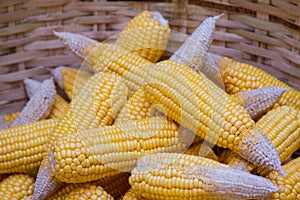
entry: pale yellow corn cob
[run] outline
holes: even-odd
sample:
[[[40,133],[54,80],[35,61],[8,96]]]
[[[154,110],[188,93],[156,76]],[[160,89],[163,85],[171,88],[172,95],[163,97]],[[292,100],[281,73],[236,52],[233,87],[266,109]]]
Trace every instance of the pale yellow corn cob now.
[[[278,188],[273,185],[272,182],[262,177],[256,176],[252,174],[229,168],[229,167],[220,163],[206,158],[184,154],[166,153],[158,153],[144,156],[139,160],[130,177],[129,182],[133,191],[139,195],[147,199],[171,199],[169,200],[178,199],[208,199],[245,199],[265,197],[278,190]]]
[[[19,115],[11,125],[12,126],[16,126],[32,122],[38,121],[38,120],[46,118],[50,114],[51,108],[53,104],[56,92],[55,86],[53,80],[49,79],[44,81],[40,87],[34,94],[30,100],[28,101],[26,105],[22,110]]]
[[[146,154],[158,152],[179,152],[185,149],[186,145],[178,130],[178,126],[164,118],[160,117],[156,117],[135,121],[126,122],[111,126],[107,126],[69,134],[54,143],[52,147],[52,153],[53,157],[52,162],[53,167],[56,178],[65,182],[83,182],[95,180],[113,174],[119,173],[119,171],[131,171],[139,158]]]
[[[271,109],[277,100],[282,96],[284,92],[288,90],[287,88],[282,88],[278,86],[266,86],[268,87],[264,87],[257,89],[251,90],[237,93],[232,95],[239,103],[241,105],[246,109],[252,118],[252,119],[257,120],[264,114]]]
[[[89,40],[89,38],[76,34],[65,32],[60,32],[62,33],[55,32],[56,36],[58,36],[71,51],[77,55],[85,55],[85,65],[90,68],[96,73],[102,71],[108,71],[120,75],[123,79],[124,82],[130,90],[134,91],[141,85],[145,84],[146,73],[154,64],[138,55],[127,50],[117,45],[109,44],[97,43],[95,48],[91,50],[85,47],[86,42],[84,40]],[[82,53],[83,50],[86,53]]]
[[[95,199],[100,200],[113,200],[114,198],[105,191],[101,186],[97,186],[92,184],[86,183],[70,192],[66,197],[65,200],[72,200],[76,199],[85,200]]]
[[[163,18],[163,17],[159,12],[143,11],[132,19],[126,26],[120,34],[116,42],[116,44],[121,46],[126,49],[132,52],[136,53],[142,57],[152,62],[158,61],[161,56],[166,48],[170,34],[170,28],[167,20]]]
[[[69,193],[70,195],[70,192],[83,185],[85,183],[72,184],[71,182],[70,184],[66,184],[54,193],[47,198],[47,200],[64,200]]]
[[[69,106],[69,104],[64,98],[57,94],[55,96],[54,102],[52,106],[51,112],[50,113],[49,118],[61,118],[67,110]]]
[[[294,159],[283,165],[283,168],[286,172],[286,176],[284,177],[278,174],[277,172],[273,171],[268,174],[267,178],[271,180],[279,189],[279,191],[272,194],[272,199],[277,200],[296,200],[300,199],[300,157],[299,157],[295,159]]]
[[[82,88],[79,93],[75,95],[68,109],[60,120],[59,123],[53,131],[50,140],[50,144],[56,140],[60,140],[63,135],[95,127],[102,125],[108,125],[112,124],[115,117],[121,108],[125,104],[128,94],[128,90],[120,77],[109,73],[98,73],[91,77]],[[56,190],[53,188],[58,188],[59,182],[55,180],[52,171],[53,171],[50,160],[50,154],[47,154],[44,159],[39,171],[36,182],[37,182],[37,186],[35,188],[34,199],[43,199]]]
[[[142,87],[140,88],[134,92],[125,105],[121,110],[115,120],[115,124],[116,124],[123,121],[136,120],[145,118],[150,116],[151,112],[151,104],[147,101],[145,93]]]
[[[144,200],[146,199],[142,197],[137,194],[130,188],[124,195],[122,198],[122,200]]]
[[[35,181],[32,177],[26,174],[13,174],[15,175],[11,175],[0,182],[0,198],[3,200],[28,199],[32,199]]]
[[[46,152],[47,148],[48,139],[53,129],[56,125],[58,121],[54,119],[50,119],[37,122],[33,122],[23,125],[4,129],[0,131],[0,173],[27,173],[37,171]]]
[[[211,147],[202,140],[203,141],[196,142],[198,143],[193,143],[185,152],[185,154],[197,156],[199,156],[211,159],[217,161],[219,161],[219,159],[217,155],[214,152]]]
[[[300,92],[297,91],[276,78],[260,69],[259,69],[252,65],[235,61],[226,57],[223,57],[220,62],[222,78],[227,92],[231,94],[248,90],[255,89],[267,86],[279,86],[283,88],[289,88],[279,99],[275,105],[276,106],[284,105],[295,106],[299,111],[300,107]]]
[[[169,117],[195,133],[209,142],[218,146],[231,149],[236,152],[241,156],[256,165],[280,171],[280,173],[284,173],[280,165],[280,161],[276,150],[269,140],[255,128],[255,124],[246,110],[241,106],[230,96],[210,81],[193,70],[186,66],[176,62],[168,60],[169,61],[163,61],[155,65],[148,73],[148,85],[144,87],[147,94],[147,99],[153,104],[157,104],[163,106],[162,111]]]
[[[299,111],[293,107],[287,106],[282,106],[273,109],[270,111],[259,120],[256,122],[257,127],[265,136],[269,138],[275,147],[279,155],[280,161],[283,162],[287,160],[300,146],[300,124]],[[235,154],[231,153],[224,162],[227,164],[250,172],[256,168],[247,161]],[[255,170],[265,175],[266,171],[260,168]]]
[[[54,78],[58,84],[66,93],[69,99],[72,100],[73,93],[75,92],[79,92],[81,87],[85,84],[85,83],[92,75],[91,73],[81,70],[73,68],[61,66],[59,67],[58,67],[51,71],[54,77]]]

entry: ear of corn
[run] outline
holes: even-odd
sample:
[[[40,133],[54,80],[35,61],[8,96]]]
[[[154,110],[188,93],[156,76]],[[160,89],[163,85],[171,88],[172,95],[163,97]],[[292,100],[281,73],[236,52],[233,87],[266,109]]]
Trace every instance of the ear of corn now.
[[[20,113],[18,110],[17,112],[11,113],[0,115],[0,130],[4,129],[5,128],[9,127],[19,114]]]
[[[283,162],[287,160],[300,146],[300,124],[299,111],[293,107],[287,106],[282,106],[271,110],[256,123],[258,129],[267,137],[268,137],[275,147],[279,155],[280,161]],[[254,166],[242,158],[237,155],[233,153],[227,157],[225,161],[226,164],[236,167],[242,167],[242,169],[250,172],[256,168]],[[255,170],[264,174],[268,171],[262,168],[259,168]]]
[[[269,140],[256,130],[255,124],[246,110],[241,107],[234,99],[207,79],[186,66],[172,61],[162,61],[155,66],[148,74],[148,84],[145,88],[147,95],[147,99],[153,104],[163,105],[163,111],[169,117],[195,133],[209,142],[218,146],[231,149],[257,166],[262,166],[271,169],[277,170],[283,173],[280,165],[280,161],[276,150]]]
[[[140,196],[137,194],[130,188],[124,195],[122,198],[122,200],[145,200],[145,198],[144,198],[141,196]]]
[[[217,156],[209,145],[203,140],[192,144],[185,152],[185,154],[197,156],[208,158],[216,161],[220,161],[219,160],[218,156]]]
[[[50,118],[61,118],[63,115],[67,110],[69,106],[69,104],[64,98],[57,94],[55,96],[54,103],[53,103],[49,117]]]
[[[17,199],[32,199],[35,181],[32,177],[26,174],[14,174],[9,176],[0,182],[0,193],[1,199],[12,199],[10,200]]]
[[[83,46],[82,45],[84,36],[79,35],[65,32],[60,33],[55,33],[64,43],[69,49],[77,55],[82,51],[89,51],[84,54],[88,55],[84,57],[86,66],[92,69],[95,73],[103,71],[107,71],[121,76],[124,82],[130,90],[135,91],[139,86],[144,84],[147,70],[153,66],[154,64],[138,55],[127,50],[123,48],[118,45],[110,44],[97,43],[96,47],[91,49],[91,51]]]
[[[166,153],[159,153],[144,156],[139,160],[135,169],[133,170],[129,179],[133,191],[147,199],[217,199],[248,199],[252,198],[265,197],[279,190],[269,180],[255,175],[237,170],[231,169],[227,166],[215,161],[206,158],[184,154]]]
[[[51,136],[49,145],[51,144],[56,140],[61,140],[61,137],[66,134],[76,132],[79,130],[83,130],[96,127],[103,125],[110,125],[121,108],[125,104],[128,94],[128,90],[122,82],[121,78],[110,73],[98,73],[91,77],[82,88],[79,93],[75,95],[68,109],[55,128]],[[37,181],[37,186],[35,187],[34,198],[37,199],[44,199],[53,192],[55,188],[59,188],[60,184],[54,177],[53,171],[50,160],[50,154],[47,154],[39,170]]]
[[[152,62],[158,61],[161,56],[166,48],[170,34],[170,28],[167,20],[163,18],[159,12],[143,11],[132,19],[126,26],[117,39],[116,44],[132,52],[136,53],[142,57]]]
[[[56,92],[55,86],[53,81],[52,79],[48,79],[43,82],[40,87],[35,93],[22,110],[19,115],[11,125],[12,126],[16,126],[36,121],[46,118],[50,114],[51,108],[53,104]]]
[[[53,128],[56,126],[58,120],[52,119],[34,122],[10,128],[5,129],[0,131],[0,173],[27,173],[37,171],[45,154],[47,150],[47,146],[48,140]]]
[[[162,117],[155,117],[141,120],[121,123],[117,125],[101,127],[66,135],[61,139],[56,141],[52,146],[53,156],[52,166],[55,171],[55,177],[60,180],[66,182],[83,182],[95,180],[124,171],[130,172],[139,158],[146,154],[158,152],[179,152],[185,149],[186,145],[178,130],[178,126]]]
[[[287,85],[273,76],[267,73],[262,70],[255,67],[255,66],[244,63],[239,62],[225,57],[223,57],[220,62],[221,68],[221,73],[223,81],[227,92],[231,94],[248,90],[255,89],[268,86],[278,86],[284,88],[289,88],[279,99],[275,105],[276,106],[287,105],[296,107],[299,111],[300,107],[300,93]]]
[[[32,79],[26,78],[24,81],[26,91],[27,95],[29,98],[30,99],[38,89],[41,86],[42,82]]]
[[[252,118],[252,119],[257,120],[264,114],[271,109],[277,100],[282,96],[284,92],[288,90],[287,88],[282,88],[278,86],[268,86],[262,88],[246,91],[237,93],[232,95],[239,103],[241,105],[246,109]]]
[[[268,174],[267,177],[269,179],[279,188],[279,191],[272,194],[272,199],[277,200],[286,200],[299,199],[300,197],[300,157],[294,159],[283,165],[283,168],[286,172],[286,176],[284,177],[278,174],[277,172],[273,171]]]

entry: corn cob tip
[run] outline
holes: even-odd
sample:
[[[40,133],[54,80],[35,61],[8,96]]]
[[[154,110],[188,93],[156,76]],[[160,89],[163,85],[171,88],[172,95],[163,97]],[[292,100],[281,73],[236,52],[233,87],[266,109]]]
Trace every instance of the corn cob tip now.
[[[153,11],[153,17],[152,18],[156,20],[159,24],[163,26],[167,26],[168,24],[168,20],[167,20],[157,11]]]
[[[238,145],[238,154],[245,159],[257,166],[260,166],[267,169],[276,171],[280,174],[284,176],[285,176],[285,172],[282,167],[278,153],[276,149],[269,139],[263,134],[258,131],[256,127],[246,133],[241,133],[241,139]]]
[[[41,85],[42,83],[36,80],[27,78],[25,79],[24,80],[24,81],[26,92],[29,98],[30,99]]]
[[[66,68],[65,66],[60,66],[58,67],[54,68],[56,69],[51,69],[51,71],[50,71],[52,75],[54,78],[54,79],[59,86],[59,87],[63,89],[63,85],[62,84],[63,80],[62,75],[62,70]]]

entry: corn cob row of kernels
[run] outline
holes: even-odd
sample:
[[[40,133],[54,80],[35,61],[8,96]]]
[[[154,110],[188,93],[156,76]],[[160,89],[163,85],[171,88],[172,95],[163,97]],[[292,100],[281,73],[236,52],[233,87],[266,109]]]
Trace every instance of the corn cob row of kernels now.
[[[141,196],[147,199],[217,199],[246,199],[263,197],[267,197],[273,192],[278,191],[278,188],[267,179],[237,170],[231,169],[227,166],[215,161],[205,158],[185,154],[163,153],[145,155],[138,162],[137,167],[133,170],[129,180],[132,190]]]
[[[70,104],[61,96],[57,94],[56,93],[54,100],[54,102],[52,106],[51,111],[49,115],[49,118],[57,118],[57,119],[62,117],[67,110]]]
[[[19,114],[11,125],[12,126],[16,126],[32,122],[39,121],[37,120],[42,119],[47,118],[51,111],[51,108],[53,104],[56,92],[55,86],[53,80],[51,79],[47,79],[49,80],[45,80],[27,103],[26,105]]]
[[[0,182],[0,195],[1,199],[5,200],[24,199],[32,199],[35,182],[34,178],[32,177],[27,174],[14,174],[9,176]]]
[[[163,16],[158,12],[144,11],[137,15],[131,20],[129,22],[120,34],[115,44],[120,46],[132,52],[137,54],[146,59],[152,62],[158,61],[161,56],[164,52],[166,48],[170,34],[170,28],[167,20],[163,18]]]
[[[221,74],[226,90],[229,94],[233,94],[239,92],[255,89],[268,86],[278,86],[284,88],[288,88],[288,91],[284,92],[284,94],[279,99],[275,105],[276,106],[280,106],[284,105],[293,106],[300,110],[300,92],[299,92],[292,88],[287,85],[273,76],[262,70],[255,67],[255,66],[233,60],[226,57],[223,57],[220,62],[221,70]]]
[[[278,174],[277,172],[273,171],[268,174],[267,177],[270,181],[271,180],[279,189],[280,190],[272,194],[272,199],[277,200],[292,200],[300,199],[300,157],[294,159],[283,165],[283,168],[286,172],[286,176],[284,177]]]
[[[52,163],[54,171],[55,177],[59,180],[66,182],[84,182],[91,181],[111,175],[117,174],[121,171],[130,172],[136,164],[137,160],[145,154],[160,152],[180,152],[184,150],[186,145],[178,130],[178,126],[161,117],[154,117],[141,120],[121,123],[117,125],[101,127],[78,132],[65,135],[62,139],[55,142],[52,147],[53,155],[53,159]]]
[[[24,173],[37,172],[43,158],[48,149],[47,148],[48,141],[53,129],[57,124],[59,120],[53,119],[49,119],[47,120],[39,121],[26,124],[10,128],[7,128],[0,131],[0,173]]]
[[[231,149],[257,166],[261,166],[271,169],[277,170],[283,173],[278,156],[277,152],[272,143],[255,128],[255,124],[246,110],[241,107],[234,99],[207,79],[186,66],[176,62],[168,60],[160,62],[148,72],[148,84],[145,88],[148,100],[153,104],[163,105],[163,112],[169,117],[185,127],[191,130],[209,142],[218,146]]]
[[[284,92],[288,90],[287,88],[283,88],[276,86],[266,86],[268,87],[264,87],[257,89],[246,91],[236,93],[232,95],[239,103],[241,105],[246,109],[252,118],[252,119],[257,120],[264,114],[273,107],[273,106],[278,99],[282,96]]]
[[[300,124],[299,111],[293,107],[289,106],[282,106],[273,109],[270,111],[259,120],[258,120],[256,124],[258,129],[267,137],[268,137],[277,150],[281,162],[286,161],[300,146]],[[241,169],[249,172],[255,169],[256,167],[241,157],[234,153],[229,153],[223,162],[233,167]],[[255,170],[260,173],[266,173],[267,169],[259,168]]]

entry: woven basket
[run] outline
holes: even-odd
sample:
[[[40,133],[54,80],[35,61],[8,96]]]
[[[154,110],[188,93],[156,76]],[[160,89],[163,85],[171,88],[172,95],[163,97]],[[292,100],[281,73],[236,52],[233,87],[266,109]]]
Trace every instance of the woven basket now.
[[[24,88],[23,79],[28,77],[39,80],[50,77],[48,68],[62,65],[78,67],[81,62],[52,34],[53,30],[79,33],[101,41],[120,32],[131,18],[143,10],[156,10],[161,12],[164,17],[168,19],[172,29],[189,35],[206,17],[223,13],[222,19],[218,21],[214,43],[211,48],[212,52],[252,64],[270,73],[300,91],[300,0],[189,0],[178,0],[142,2],[134,1],[115,1],[97,0],[91,1],[69,0],[1,0],[0,5],[0,114],[21,110],[28,99]],[[183,42],[181,37],[172,38],[174,42]]]

